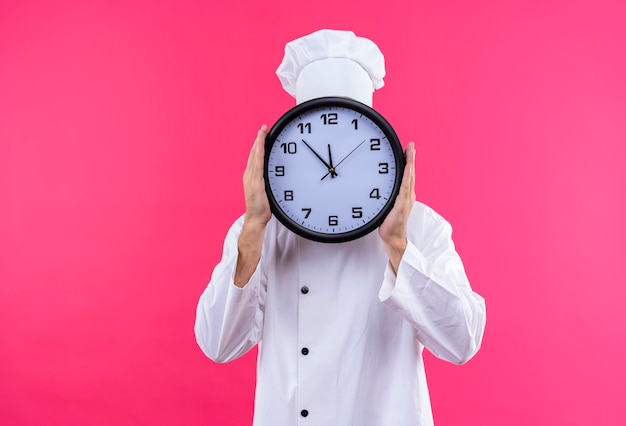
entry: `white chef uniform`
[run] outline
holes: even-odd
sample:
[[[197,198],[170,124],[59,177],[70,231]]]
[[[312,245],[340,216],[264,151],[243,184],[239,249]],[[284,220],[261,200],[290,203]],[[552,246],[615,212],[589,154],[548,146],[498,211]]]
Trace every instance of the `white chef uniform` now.
[[[235,286],[233,280],[238,254],[237,244],[244,220],[243,216],[234,223],[225,240],[223,255],[198,303],[195,330],[198,343],[207,356],[218,362],[227,362],[242,355],[259,344],[254,426],[413,426],[432,425],[433,421],[422,356],[424,346],[439,358],[463,364],[479,350],[485,324],[485,304],[483,298],[472,291],[451,237],[451,225],[430,208],[415,202],[407,226],[408,245],[400,263],[397,275],[393,272],[377,231],[354,241],[336,244],[313,242],[295,235],[273,217],[267,225],[260,262],[247,285],[241,289]],[[355,38],[354,33],[321,31],[306,37],[322,39]]]

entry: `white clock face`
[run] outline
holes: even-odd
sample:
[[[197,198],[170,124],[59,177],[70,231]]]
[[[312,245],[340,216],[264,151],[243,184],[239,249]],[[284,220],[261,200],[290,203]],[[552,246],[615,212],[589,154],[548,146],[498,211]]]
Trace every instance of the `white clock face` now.
[[[266,153],[266,179],[274,204],[292,230],[302,228],[305,236],[322,241],[337,241],[351,239],[355,237],[342,238],[337,236],[354,234],[364,229],[372,230],[371,223],[387,212],[391,205],[399,184],[397,163],[399,145],[391,127],[385,131],[368,116],[348,105],[342,107],[340,101],[339,105],[316,106],[300,111],[295,117],[291,117],[273,138],[273,143]],[[390,140],[395,138],[396,150]]]

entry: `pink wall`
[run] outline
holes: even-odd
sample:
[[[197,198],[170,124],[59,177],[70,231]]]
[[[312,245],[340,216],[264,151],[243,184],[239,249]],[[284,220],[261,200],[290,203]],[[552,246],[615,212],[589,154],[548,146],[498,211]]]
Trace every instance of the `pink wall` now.
[[[286,41],[323,27],[349,29],[375,40],[388,58],[386,86],[375,95],[375,107],[393,123],[404,143],[415,138],[418,150],[417,195],[453,222],[457,245],[475,289],[487,299],[488,321],[482,351],[462,368],[426,356],[437,425],[622,425],[626,377],[625,300],[626,210],[626,13],[624,1],[397,1],[393,2],[321,1],[232,2],[174,1],[151,2],[67,1],[45,2],[5,0],[0,3],[0,425],[246,425],[252,416],[255,353],[227,365],[214,365],[197,349],[192,332],[196,301],[220,255],[222,239],[231,221],[243,211],[241,176],[252,139],[261,122],[270,124],[294,104],[274,75]]]

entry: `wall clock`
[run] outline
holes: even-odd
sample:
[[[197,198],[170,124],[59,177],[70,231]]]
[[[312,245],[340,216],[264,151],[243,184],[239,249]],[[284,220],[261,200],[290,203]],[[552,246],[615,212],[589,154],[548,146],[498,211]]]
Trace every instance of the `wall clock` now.
[[[381,115],[369,106],[347,98],[327,97],[304,102],[287,111],[274,125],[266,136],[264,174],[267,195],[273,215],[290,230],[301,236],[314,241],[333,243],[349,241],[364,236],[378,227],[392,208],[400,187],[405,163],[403,149],[393,128]]]

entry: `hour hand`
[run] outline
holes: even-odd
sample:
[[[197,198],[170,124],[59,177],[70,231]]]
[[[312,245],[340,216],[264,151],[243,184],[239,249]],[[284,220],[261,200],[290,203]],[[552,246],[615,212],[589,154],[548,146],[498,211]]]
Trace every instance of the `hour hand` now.
[[[334,168],[330,165],[303,139],[302,140],[302,141],[311,151],[327,168],[330,175],[333,177],[337,176],[337,174]]]
[[[333,162],[331,148],[330,144],[328,144],[328,148],[329,166],[329,172],[320,179],[323,180],[329,175],[333,178],[337,176],[336,170],[336,166],[333,165]]]
[[[331,147],[329,143],[328,146],[328,152],[330,167],[331,168],[334,170],[334,167],[332,158]]]

